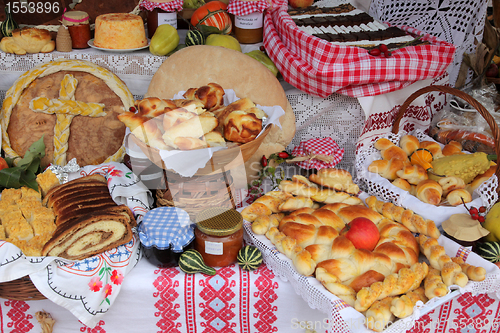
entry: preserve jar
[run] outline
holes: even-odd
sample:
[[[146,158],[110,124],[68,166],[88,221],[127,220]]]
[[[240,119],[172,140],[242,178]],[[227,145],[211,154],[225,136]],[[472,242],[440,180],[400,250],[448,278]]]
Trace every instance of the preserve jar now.
[[[147,212],[138,227],[138,232],[144,255],[151,263],[161,266],[177,266],[180,255],[186,250],[192,248],[192,242],[194,238],[194,225],[191,221],[187,212],[179,208],[173,207],[158,207]]]
[[[263,13],[257,11],[246,15],[238,16],[234,15],[234,33],[237,40],[242,44],[252,44],[262,42],[263,38]]]
[[[72,43],[72,48],[77,49],[83,49],[89,47],[88,42],[91,38],[91,33],[89,21],[89,16],[86,12],[80,11],[66,11],[62,16],[62,24],[68,28],[71,37]]]
[[[229,209],[221,207],[213,207],[200,212],[196,218],[194,249],[200,252],[206,264],[211,267],[224,267],[232,264],[236,262],[238,253],[243,245],[243,219],[240,213],[234,209]]]
[[[168,24],[172,26],[177,29],[177,12],[169,12],[164,10],[160,8],[155,8],[149,12],[148,10],[147,20],[148,38],[152,38],[158,26],[164,24]]]

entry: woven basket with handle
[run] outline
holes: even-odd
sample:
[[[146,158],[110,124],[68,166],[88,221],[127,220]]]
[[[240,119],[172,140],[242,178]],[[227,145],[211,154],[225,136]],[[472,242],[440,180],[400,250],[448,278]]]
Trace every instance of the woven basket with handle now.
[[[392,133],[397,134],[399,131],[399,125],[407,109],[416,98],[426,93],[436,91],[447,93],[460,98],[476,109],[479,113],[487,122],[490,127],[493,136],[496,143],[495,148],[496,155],[500,157],[500,145],[498,144],[500,139],[500,132],[497,124],[494,118],[484,106],[468,94],[458,89],[446,86],[433,85],[435,86],[429,86],[419,89],[409,96],[401,106],[396,118],[392,129]],[[500,180],[500,168],[497,167],[495,173],[496,177]],[[500,187],[496,187],[498,192]]]

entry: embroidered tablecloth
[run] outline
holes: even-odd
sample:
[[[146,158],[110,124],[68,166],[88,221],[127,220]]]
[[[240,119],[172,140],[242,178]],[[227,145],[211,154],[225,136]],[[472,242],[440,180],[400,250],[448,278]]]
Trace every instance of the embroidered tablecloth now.
[[[143,258],[123,281],[120,293],[114,305],[94,327],[86,326],[77,320],[70,312],[47,300],[23,302],[0,299],[0,332],[13,333],[39,333],[41,329],[35,317],[35,312],[43,310],[49,312],[56,321],[53,333],[77,333],[154,332],[177,333],[211,332],[238,333],[268,333],[273,332],[294,333],[305,333],[307,329],[313,329],[318,333],[328,332],[330,325],[327,314],[310,308],[294,290],[291,284],[280,279],[265,265],[252,272],[241,271],[236,265],[217,269],[217,275],[209,276],[201,274],[187,275],[178,268],[158,268]],[[500,304],[496,295],[466,293],[447,302],[440,307],[422,316],[408,333],[413,332],[439,333],[443,332],[497,332],[499,327]]]

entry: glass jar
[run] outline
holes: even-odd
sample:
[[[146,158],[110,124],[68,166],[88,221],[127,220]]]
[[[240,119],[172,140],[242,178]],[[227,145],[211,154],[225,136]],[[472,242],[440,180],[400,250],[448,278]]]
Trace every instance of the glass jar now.
[[[177,29],[177,16],[176,12],[169,12],[165,11],[160,8],[156,8],[148,12],[147,19],[148,38],[152,38],[158,26],[164,24],[168,24],[172,26]]]
[[[239,16],[234,16],[234,33],[237,40],[242,44],[252,44],[262,42],[263,38],[263,13],[259,12],[255,12],[247,15]]]
[[[203,211],[197,216],[196,221],[194,248],[201,254],[206,264],[211,267],[224,267],[232,264],[236,262],[238,253],[243,245],[243,220],[241,214],[234,209],[230,209],[219,207],[215,207]]]
[[[72,43],[72,48],[77,49],[83,49],[89,47],[88,42],[91,38],[91,34],[89,20],[89,16],[86,12],[80,11],[68,11],[63,14],[62,19],[62,24],[68,28],[71,37]]]

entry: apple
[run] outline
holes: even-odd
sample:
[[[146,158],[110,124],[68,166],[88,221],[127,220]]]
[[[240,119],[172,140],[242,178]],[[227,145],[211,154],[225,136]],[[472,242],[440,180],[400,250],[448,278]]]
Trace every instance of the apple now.
[[[314,0],[289,0],[288,3],[292,8],[305,8],[311,6],[314,2]]]
[[[371,251],[373,251],[379,240],[380,236],[379,231],[376,225],[370,220],[363,217],[359,217],[354,219],[350,222],[342,229],[340,234],[344,236],[350,240],[357,249],[365,249]]]
[[[0,157],[0,170],[7,168],[9,168],[8,164],[4,158]]]
[[[499,69],[496,63],[491,63],[488,67],[485,73],[486,78],[487,77],[490,77],[495,78],[493,77],[498,77],[499,73]]]

